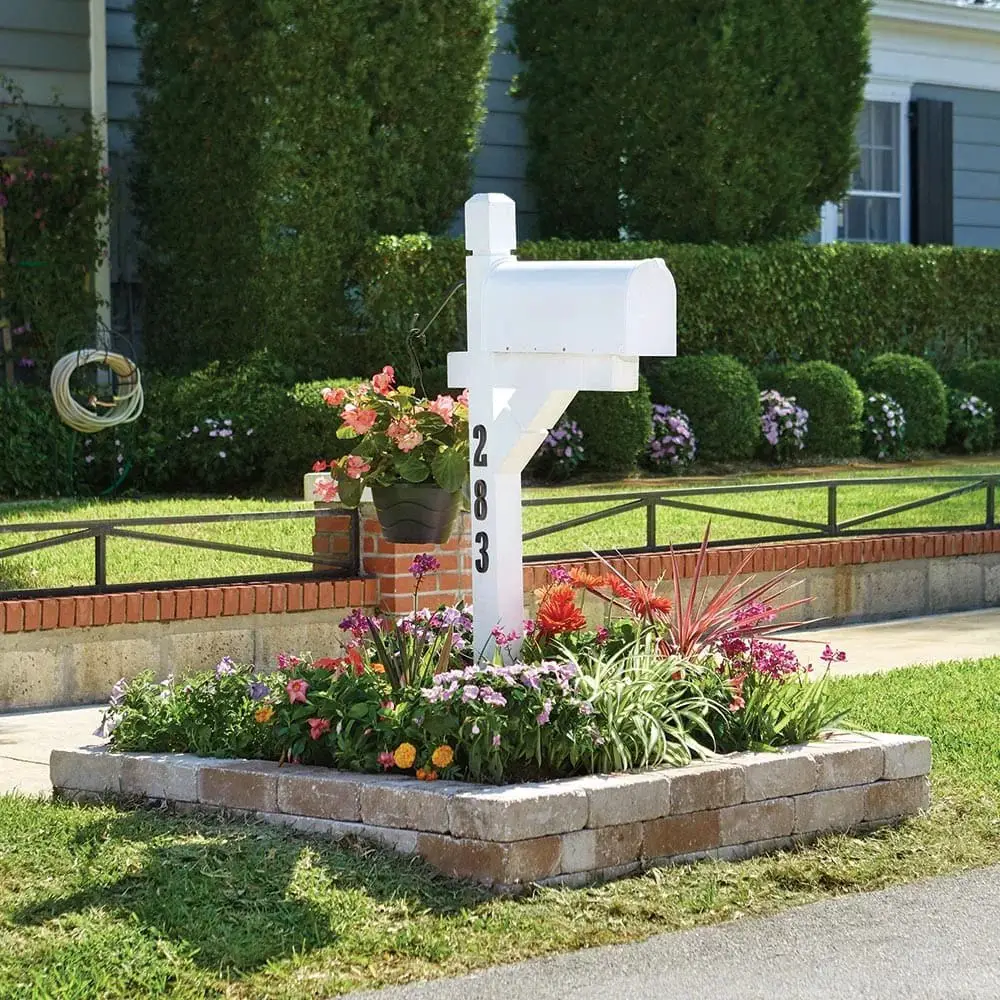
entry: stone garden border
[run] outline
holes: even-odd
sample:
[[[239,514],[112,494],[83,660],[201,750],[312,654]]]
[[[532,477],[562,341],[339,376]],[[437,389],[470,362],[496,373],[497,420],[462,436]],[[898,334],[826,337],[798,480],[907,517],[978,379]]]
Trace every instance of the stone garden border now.
[[[912,816],[928,808],[931,746],[927,738],[867,733],[844,733],[820,742],[776,752],[731,755],[682,767],[506,786],[486,786],[457,782],[420,782],[404,776],[362,775],[316,767],[202,758],[183,754],[112,753],[100,747],[52,751],[50,769],[55,795],[65,799],[163,802],[179,809],[236,812],[335,839],[357,836],[421,858],[450,876],[474,880],[503,893],[523,891],[528,884],[577,885],[622,877],[644,868],[705,858],[739,859],[804,843],[826,833],[868,830]]]

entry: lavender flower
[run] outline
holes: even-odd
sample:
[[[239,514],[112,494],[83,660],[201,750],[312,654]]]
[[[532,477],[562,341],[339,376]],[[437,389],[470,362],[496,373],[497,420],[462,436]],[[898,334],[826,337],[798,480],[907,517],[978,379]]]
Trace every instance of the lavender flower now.
[[[215,674],[217,678],[233,675],[238,672],[236,666],[230,657],[226,656],[215,666]]]
[[[425,553],[416,556],[409,567],[409,571],[418,582],[428,573],[435,572],[440,568],[440,562],[432,555]]]
[[[690,464],[695,458],[697,446],[688,417],[681,411],[664,404],[654,404],[652,413],[653,423],[652,435],[647,445],[646,456],[649,464],[655,471],[671,471]]]
[[[253,681],[248,687],[248,696],[255,702],[260,701],[267,697],[270,693],[268,685],[261,681]]]

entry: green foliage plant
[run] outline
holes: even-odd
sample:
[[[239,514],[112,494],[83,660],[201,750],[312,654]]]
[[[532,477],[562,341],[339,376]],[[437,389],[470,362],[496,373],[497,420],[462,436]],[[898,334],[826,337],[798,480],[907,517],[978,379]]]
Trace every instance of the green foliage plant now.
[[[805,452],[810,455],[832,458],[852,457],[860,453],[861,417],[864,397],[854,378],[844,369],[825,361],[810,361],[771,369],[761,384],[762,389],[776,389],[783,394],[792,396],[809,412],[809,430],[805,440]]]
[[[907,452],[907,419],[903,408],[890,396],[882,392],[874,392],[866,395],[864,403],[862,423],[862,446],[864,454],[878,461],[903,459]]]
[[[976,396],[992,407],[996,419],[1000,421],[1000,360],[990,358],[969,363],[958,370],[949,384]]]
[[[50,394],[39,388],[21,386],[7,387],[0,383],[0,424],[6,431],[0,435],[0,498],[11,499],[67,494],[72,491],[72,468],[70,464],[73,432],[64,426],[56,416]]]
[[[286,0],[249,4],[236,0],[138,0],[134,8],[141,66],[133,192],[143,252],[140,261],[144,293],[144,330],[151,363],[168,371],[187,372],[216,359],[231,363],[265,345],[290,361],[300,378],[355,371],[346,296],[358,255],[371,233],[445,230],[468,191],[495,25],[493,0],[434,0],[424,3],[339,0]]]
[[[512,0],[509,11],[523,68],[517,94],[526,100],[525,118],[531,154],[528,173],[538,194],[541,227],[546,236],[615,239],[623,228],[631,237],[695,243],[757,243],[802,235],[814,227],[823,201],[840,199],[857,157],[854,130],[868,69],[868,0],[769,0],[680,0],[656,5],[630,0],[609,5],[601,0]]]
[[[992,451],[996,433],[995,414],[993,408],[979,397],[957,390],[950,390],[948,394],[949,412],[948,435],[948,445],[953,450],[969,454]]]
[[[647,362],[646,374],[654,402],[678,408],[686,414],[698,444],[698,458],[709,461],[745,460],[753,456],[761,437],[759,391],[754,375],[747,367],[729,355],[708,355],[697,357],[683,357],[658,359]]]
[[[644,379],[640,379],[639,388],[634,392],[627,393],[605,392],[582,392],[577,394],[566,413],[567,420],[576,425],[582,435],[583,451],[583,468],[590,474],[610,478],[618,478],[634,471],[652,434],[652,407],[649,388]]]
[[[69,351],[92,345],[97,324],[98,297],[93,276],[108,250],[107,231],[102,222],[108,207],[108,180],[100,132],[91,116],[85,114],[81,124],[71,124],[64,109],[60,108],[60,127],[54,132],[44,130],[25,101],[22,90],[12,78],[0,74],[0,125],[5,127],[7,137],[0,137],[0,221],[5,238],[0,257],[0,289],[4,290],[0,316],[10,321],[14,343],[14,357],[23,374],[44,381],[53,362]],[[5,159],[1,154],[5,145],[13,155]],[[0,348],[0,364],[5,360]]]
[[[948,409],[946,389],[942,380],[930,363],[921,358],[895,353],[887,353],[874,358],[863,366],[859,382],[865,389],[888,394],[902,407],[906,420],[907,443],[911,448],[923,450],[940,450],[945,444],[948,421]]]

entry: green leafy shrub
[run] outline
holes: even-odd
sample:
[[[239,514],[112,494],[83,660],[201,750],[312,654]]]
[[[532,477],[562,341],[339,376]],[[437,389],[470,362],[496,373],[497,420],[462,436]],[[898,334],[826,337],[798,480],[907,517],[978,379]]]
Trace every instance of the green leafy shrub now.
[[[70,461],[73,432],[60,423],[51,396],[42,389],[19,386],[10,388],[0,383],[0,426],[6,430],[0,434],[0,497],[7,499],[52,496],[72,492],[73,468]]]
[[[886,393],[901,406],[905,415],[907,442],[910,448],[936,450],[944,447],[948,421],[948,413],[946,389],[939,375],[929,363],[920,358],[897,353],[889,353],[878,356],[867,363],[861,371],[860,382],[865,389]]]
[[[508,13],[515,29],[515,46],[524,66],[519,81],[531,154],[528,171],[538,195],[542,231],[550,236],[614,237],[623,226],[631,235],[688,241],[743,243],[798,236],[814,228],[821,203],[843,195],[856,155],[854,128],[867,73],[869,3],[864,0],[716,0],[679,0],[653,5],[635,0],[546,0],[513,0]]]
[[[854,372],[868,358],[892,350],[933,358],[942,365],[956,357],[1000,357],[1000,252],[985,249],[841,243],[811,246],[796,242],[753,247],[699,246],[655,242],[551,241],[520,244],[517,255],[524,260],[610,260],[664,257],[677,285],[678,319],[677,342],[683,354],[728,353],[755,369],[763,363],[826,360]],[[410,361],[403,345],[415,311],[429,317],[454,283],[464,277],[465,248],[461,239],[412,236],[370,242],[357,268],[357,294],[354,302],[359,335],[350,345],[353,371],[376,371],[387,362],[408,373]],[[444,365],[448,350],[465,349],[465,295],[457,294],[430,329],[419,351],[423,365]],[[983,387],[960,385],[995,405]]]
[[[652,407],[649,387],[644,379],[640,379],[639,390],[629,393],[607,392],[580,392],[568,408],[566,415],[571,422],[575,422],[582,434],[584,455],[583,466],[591,474],[617,478],[635,470],[652,433]]]
[[[955,372],[949,384],[975,395],[991,406],[998,421],[1000,421],[1000,360],[987,359],[973,362],[960,367]]]
[[[429,0],[419,3],[294,0],[247,4],[239,0],[139,0],[135,5],[136,30],[142,56],[134,195],[141,240],[146,340],[150,361],[168,371],[190,371],[215,358],[234,362],[259,346],[270,346],[293,364],[299,377],[358,370],[342,336],[349,324],[344,294],[356,257],[371,232],[444,231],[470,188],[472,153],[483,111],[483,93],[495,26],[494,0]]]
[[[752,373],[735,358],[725,355],[658,359],[647,363],[647,376],[654,401],[681,409],[688,417],[697,442],[699,458],[709,461],[743,460],[753,456],[761,437],[758,386]]]
[[[7,139],[15,157],[0,163],[0,197],[6,252],[0,255],[0,285],[4,299],[0,314],[11,322],[16,362],[45,379],[52,364],[65,353],[91,344],[96,323],[97,296],[93,277],[108,246],[100,221],[108,206],[108,179],[102,165],[102,136],[91,117],[85,114],[82,127],[72,125],[65,113],[60,113],[61,125],[59,131],[44,130],[35,120],[16,82],[0,73],[0,122],[6,125]],[[0,347],[0,363],[5,360]]]
[[[882,392],[874,392],[866,395],[863,408],[862,427],[862,449],[864,454],[876,460],[895,460],[905,457],[907,449],[907,419],[902,407],[892,397]]]
[[[586,450],[583,433],[576,422],[564,415],[560,421],[549,433],[530,461],[525,474],[537,479],[559,481],[569,478],[586,462]]]
[[[949,417],[947,438],[949,447],[953,450],[969,454],[990,451],[993,447],[996,432],[995,413],[990,405],[978,397],[959,390],[950,390],[948,394]]]
[[[863,396],[854,378],[845,370],[829,362],[811,361],[763,371],[761,385],[762,389],[774,388],[786,396],[793,396],[809,413],[809,430],[805,442],[805,453],[832,458],[849,457],[860,454],[860,437]]]

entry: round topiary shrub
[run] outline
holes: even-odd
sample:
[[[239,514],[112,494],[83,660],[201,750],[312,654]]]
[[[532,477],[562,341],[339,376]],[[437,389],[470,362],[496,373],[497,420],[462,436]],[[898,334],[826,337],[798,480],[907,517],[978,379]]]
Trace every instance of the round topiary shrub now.
[[[988,452],[993,448],[996,430],[994,408],[979,397],[960,390],[950,390],[948,394],[949,410],[949,420],[947,441],[949,449],[970,454]]]
[[[583,467],[591,474],[617,478],[634,471],[652,433],[652,408],[649,385],[640,377],[639,390],[629,393],[607,392],[580,392],[568,408],[566,415],[570,421],[575,421],[581,433],[584,453]]]
[[[1000,421],[1000,360],[987,359],[974,362],[965,366],[954,375],[950,384],[978,397],[991,406],[994,412],[995,420]]]
[[[872,359],[862,369],[860,382],[866,390],[886,393],[902,407],[906,417],[907,445],[913,449],[940,450],[945,444],[948,421],[947,393],[944,383],[931,365],[921,358],[902,354],[888,353]]]
[[[836,458],[857,456],[861,450],[861,420],[864,397],[856,381],[847,371],[827,361],[811,361],[769,369],[766,382],[762,376],[761,389],[777,389],[782,395],[794,397],[799,405],[808,411],[808,433],[805,439],[805,454]]]
[[[653,400],[682,410],[689,418],[692,430],[698,442],[699,458],[710,461],[744,460],[752,458],[760,440],[759,393],[757,382],[751,371],[736,359],[727,355],[704,355],[661,359],[649,363],[647,373]]]

